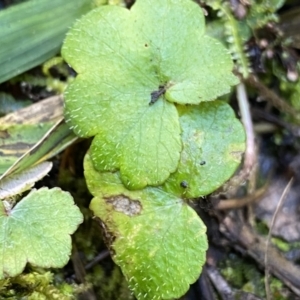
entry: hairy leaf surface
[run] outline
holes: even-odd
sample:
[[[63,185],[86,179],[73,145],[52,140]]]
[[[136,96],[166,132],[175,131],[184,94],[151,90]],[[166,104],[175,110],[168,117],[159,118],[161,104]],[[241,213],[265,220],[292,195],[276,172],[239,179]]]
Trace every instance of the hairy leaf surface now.
[[[180,297],[188,290],[190,284],[197,279],[205,262],[207,246],[206,227],[193,209],[188,206],[182,199],[155,187],[148,187],[139,191],[130,191],[125,188],[120,179],[118,173],[105,172],[101,174],[94,169],[89,154],[85,160],[85,175],[89,189],[94,196],[90,206],[96,216],[100,218],[102,222],[105,239],[110,248],[114,260],[121,268],[128,281],[129,286],[138,299],[172,299]]]
[[[200,7],[190,0],[177,1],[171,0],[137,0],[130,10],[124,8],[112,6],[101,7],[88,14],[76,23],[67,36],[62,51],[63,56],[78,74],[77,78],[68,88],[65,94],[66,102],[65,116],[77,135],[84,137],[95,136],[91,150],[91,155],[95,168],[100,171],[112,171],[120,169],[122,181],[129,189],[138,189],[150,185],[161,185],[177,168],[181,150],[180,129],[178,116],[174,103],[187,104],[198,104],[204,101],[213,100],[218,96],[228,92],[230,87],[238,82],[231,72],[233,65],[228,52],[220,43],[204,34],[205,29],[203,13]]]
[[[182,106],[178,107],[182,132],[183,149],[177,171],[170,176],[164,185],[164,189],[177,195],[189,198],[194,198],[206,195],[212,192],[224,184],[234,173],[241,161],[242,155],[245,149],[245,133],[242,124],[236,118],[232,109],[227,103],[220,101],[215,101],[208,103],[202,103],[198,106],[193,106],[186,107]]]
[[[79,224],[84,220],[79,210],[74,204],[73,200],[70,194],[57,188],[50,189],[46,188],[42,188],[38,190],[33,190],[14,207],[12,209],[8,201],[0,201],[0,280],[8,276],[12,277],[21,273],[28,262],[36,266],[47,268],[53,267],[57,268],[62,267],[67,263],[71,252],[71,240],[70,236],[77,228]]]

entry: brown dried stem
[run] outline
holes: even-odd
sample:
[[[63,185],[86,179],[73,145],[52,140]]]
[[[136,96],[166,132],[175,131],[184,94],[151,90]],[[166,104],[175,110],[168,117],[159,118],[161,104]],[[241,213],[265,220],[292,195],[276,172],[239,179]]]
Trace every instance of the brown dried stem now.
[[[267,300],[271,300],[272,299],[270,289],[269,281],[270,273],[269,275],[268,258],[268,252],[270,245],[270,243],[272,232],[273,227],[275,223],[276,218],[279,212],[288,193],[289,192],[294,180],[294,178],[292,177],[285,188],[281,196],[277,206],[274,214],[272,218],[270,227],[266,243],[266,248],[264,260],[265,268],[265,282],[266,296]]]

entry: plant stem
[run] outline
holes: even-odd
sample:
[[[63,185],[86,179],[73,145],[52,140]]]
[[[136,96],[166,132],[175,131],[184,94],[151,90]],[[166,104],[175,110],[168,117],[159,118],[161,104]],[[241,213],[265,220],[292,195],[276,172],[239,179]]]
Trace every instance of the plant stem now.
[[[253,125],[250,112],[247,95],[244,83],[240,83],[237,87],[237,97],[241,115],[242,122],[244,126],[246,134],[246,149],[244,159],[244,179],[248,176],[256,162],[256,156],[255,137]]]

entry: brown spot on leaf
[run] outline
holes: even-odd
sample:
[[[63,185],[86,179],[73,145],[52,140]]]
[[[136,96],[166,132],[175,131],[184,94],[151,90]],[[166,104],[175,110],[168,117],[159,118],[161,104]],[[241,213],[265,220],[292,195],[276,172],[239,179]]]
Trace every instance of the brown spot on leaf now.
[[[241,161],[242,156],[243,152],[241,151],[231,151],[230,154],[234,159],[234,160],[238,161]]]
[[[125,214],[129,216],[133,216],[138,214],[142,211],[142,206],[139,200],[134,200],[124,195],[116,195],[118,196],[107,197],[109,198],[104,198],[106,202],[112,205],[115,211],[124,213]]]

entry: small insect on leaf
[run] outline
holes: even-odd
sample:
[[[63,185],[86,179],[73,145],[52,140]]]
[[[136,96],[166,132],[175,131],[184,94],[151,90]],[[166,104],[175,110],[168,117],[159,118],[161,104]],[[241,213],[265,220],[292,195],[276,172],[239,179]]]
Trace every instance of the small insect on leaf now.
[[[159,98],[162,95],[166,92],[166,90],[164,86],[160,85],[158,90],[157,91],[153,91],[151,94],[151,99],[149,103],[149,105],[153,105]]]
[[[184,188],[188,188],[188,182],[186,181],[182,181],[180,184],[181,187]]]

